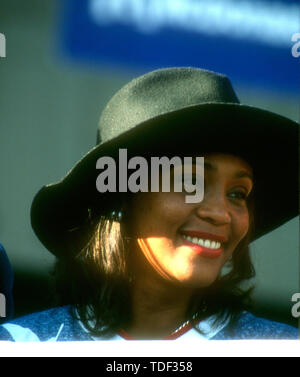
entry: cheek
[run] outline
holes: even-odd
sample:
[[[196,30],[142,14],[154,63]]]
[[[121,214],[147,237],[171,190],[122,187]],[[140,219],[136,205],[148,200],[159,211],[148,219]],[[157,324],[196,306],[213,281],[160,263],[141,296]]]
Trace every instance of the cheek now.
[[[147,237],[149,238],[138,239],[137,241],[140,249],[150,265],[152,265],[153,269],[158,273],[165,279],[169,279],[168,270],[164,267],[169,265],[170,257],[170,249],[172,249],[172,246],[169,240],[163,237]]]
[[[159,260],[162,262],[166,262],[172,253],[174,249],[173,243],[172,242],[169,238],[165,237],[147,237],[147,242],[151,251],[157,258]]]
[[[235,218],[233,230],[236,241],[238,243],[247,235],[249,228],[250,221],[249,220],[249,215],[248,210],[244,210],[237,216]]]
[[[180,200],[174,200],[173,195],[169,193],[149,193],[147,196],[147,201],[142,198],[136,202],[133,209],[134,227],[137,232],[137,236],[142,238],[155,237],[173,238],[176,232],[180,226],[182,221],[185,217],[185,212]]]
[[[192,276],[194,269],[194,264],[192,263],[190,251],[188,249],[184,250],[179,250],[174,247],[173,241],[167,238],[163,237],[151,237],[146,240],[146,247],[141,247],[144,254],[156,272],[157,272],[164,278],[168,280],[183,280],[188,279]]]

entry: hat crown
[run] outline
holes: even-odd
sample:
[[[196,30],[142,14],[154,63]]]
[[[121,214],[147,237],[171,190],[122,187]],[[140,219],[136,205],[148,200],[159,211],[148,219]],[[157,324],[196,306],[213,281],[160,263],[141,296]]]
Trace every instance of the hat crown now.
[[[117,92],[108,103],[101,116],[98,129],[98,141],[104,142],[110,140],[126,131],[130,130],[139,124],[155,117],[189,107],[207,103],[240,103],[232,87],[230,80],[224,75],[201,69],[195,68],[168,68],[154,71],[139,77],[131,81]]]

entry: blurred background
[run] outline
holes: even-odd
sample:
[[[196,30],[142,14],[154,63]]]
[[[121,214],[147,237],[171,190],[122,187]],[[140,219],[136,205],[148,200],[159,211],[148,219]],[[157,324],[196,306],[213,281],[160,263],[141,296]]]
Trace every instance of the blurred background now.
[[[4,245],[15,272],[14,296],[16,317],[51,306],[51,295],[48,284],[54,258],[37,240],[30,226],[30,208],[33,197],[43,185],[59,180],[95,144],[97,123],[102,110],[112,95],[124,84],[134,77],[153,69],[169,66],[195,66],[228,74],[242,102],[267,109],[299,121],[299,99],[300,91],[299,66],[300,58],[292,57],[292,35],[299,32],[299,1],[235,0],[222,1],[192,0],[0,0],[0,32],[6,36],[6,58],[0,58],[0,133],[1,137],[0,158],[1,185],[0,210],[0,242]],[[274,232],[256,241],[252,246],[252,253],[257,275],[253,282],[255,286],[255,312],[266,317],[297,325],[297,320],[291,316],[291,296],[299,290],[299,220],[292,220]],[[284,205],[284,197],[273,205]]]

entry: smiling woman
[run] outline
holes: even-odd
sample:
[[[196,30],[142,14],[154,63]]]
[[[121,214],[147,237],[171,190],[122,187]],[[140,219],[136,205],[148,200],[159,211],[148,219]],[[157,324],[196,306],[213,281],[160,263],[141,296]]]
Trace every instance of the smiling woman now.
[[[298,330],[290,326],[256,317],[249,312],[251,301],[251,290],[243,291],[239,284],[255,276],[249,250],[249,243],[298,215],[298,124],[273,113],[240,104],[226,76],[195,68],[171,68],[151,72],[130,82],[113,97],[103,112],[99,126],[99,143],[69,173],[62,181],[44,187],[35,197],[32,206],[32,226],[42,243],[57,257],[56,274],[59,305],[53,309],[15,320],[0,327],[0,339],[45,341],[49,340],[154,339],[298,339]],[[96,187],[97,175],[96,162],[105,155],[116,161],[122,148],[127,148],[129,156],[144,156],[146,162],[154,156],[204,157],[204,172],[191,165],[192,182],[185,181],[184,190],[177,190],[170,184],[170,190],[142,190],[138,192],[113,192],[99,193]],[[199,172],[203,174],[204,190],[201,201],[188,202],[184,199],[192,186],[196,192]],[[168,179],[176,178],[179,170],[174,167]],[[286,198],[283,206],[274,206],[280,197]],[[163,178],[164,169],[158,174]]]
[[[182,197],[182,193],[152,193],[148,195],[140,195],[135,199],[132,210],[132,228],[134,232],[133,237],[137,239],[144,254],[157,266],[156,270],[164,271],[163,276],[171,281],[179,282],[192,288],[207,287],[212,284],[220,273],[222,266],[226,263],[249,230],[249,213],[246,199],[251,191],[252,183],[248,178],[236,178],[243,170],[247,169],[247,165],[232,155],[218,155],[214,154],[205,158],[214,169],[206,171],[204,200],[200,203],[189,205],[185,203]]]

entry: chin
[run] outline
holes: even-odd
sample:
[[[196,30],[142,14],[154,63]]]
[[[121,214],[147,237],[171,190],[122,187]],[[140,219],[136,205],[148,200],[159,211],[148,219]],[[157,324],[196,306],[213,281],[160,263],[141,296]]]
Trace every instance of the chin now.
[[[213,284],[215,282],[219,275],[218,273],[210,273],[206,272],[200,275],[194,276],[185,276],[177,277],[176,281],[182,286],[184,286],[188,288],[200,289],[201,288],[207,288]]]
[[[179,268],[179,264],[176,269],[173,269],[173,275],[178,282],[183,285],[192,287],[197,288],[203,288],[211,286],[217,279],[220,275],[223,264],[223,261],[214,259],[204,260],[199,263],[198,258],[194,263],[190,261],[188,263],[184,263],[184,261],[180,264],[181,268]]]

